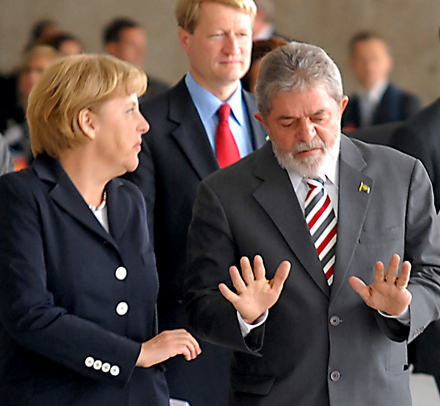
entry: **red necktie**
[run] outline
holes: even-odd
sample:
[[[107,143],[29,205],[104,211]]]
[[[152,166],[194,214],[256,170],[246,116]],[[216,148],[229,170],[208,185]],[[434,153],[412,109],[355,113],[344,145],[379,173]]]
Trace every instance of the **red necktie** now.
[[[328,284],[331,285],[333,281],[333,276],[335,264],[335,256],[337,233],[337,223],[335,213],[332,207],[331,201],[324,187],[325,179],[319,178],[305,178],[310,189],[306,197],[305,206],[305,217],[320,260],[323,266],[323,271],[327,279]]]
[[[220,107],[218,111],[219,119],[219,123],[216,132],[216,152],[219,165],[222,168],[226,166],[230,165],[234,163],[240,159],[240,155],[232,133],[230,129],[228,120],[231,112],[231,107],[226,103]]]

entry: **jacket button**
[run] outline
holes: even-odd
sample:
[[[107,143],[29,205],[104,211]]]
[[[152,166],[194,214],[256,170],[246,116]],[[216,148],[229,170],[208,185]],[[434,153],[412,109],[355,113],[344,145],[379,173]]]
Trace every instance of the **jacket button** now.
[[[95,360],[94,365],[93,363],[93,368],[96,370],[100,370],[102,366],[102,361],[98,360]]]
[[[111,375],[116,377],[117,376],[118,376],[120,372],[120,368],[116,365],[115,365],[111,367],[110,372]]]
[[[94,364],[95,361],[93,357],[88,357],[85,359],[85,363],[86,367],[91,368]]]
[[[127,276],[127,271],[125,267],[121,266],[116,269],[115,274],[116,278],[121,281],[125,279]]]
[[[106,362],[107,363],[103,363],[102,367],[102,371],[105,373],[108,373],[109,372],[111,368],[110,364]]]
[[[337,326],[339,325],[341,321],[339,317],[337,316],[332,316],[330,319],[330,324],[333,326]]]
[[[334,372],[331,372],[330,377],[331,380],[336,382],[337,381],[340,379],[340,372],[336,371],[332,371]]]
[[[117,305],[116,310],[117,314],[121,316],[125,315],[128,311],[128,304],[125,302],[121,302]]]

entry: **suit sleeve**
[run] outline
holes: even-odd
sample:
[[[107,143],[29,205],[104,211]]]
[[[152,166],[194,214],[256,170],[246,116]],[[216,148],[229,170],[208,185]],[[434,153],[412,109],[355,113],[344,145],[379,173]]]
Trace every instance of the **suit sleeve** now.
[[[244,339],[241,333],[235,308],[223,297],[218,288],[219,283],[224,283],[233,290],[229,274],[229,266],[239,264],[238,255],[223,207],[214,192],[205,182],[201,182],[193,211],[193,218],[189,229],[188,240],[188,273],[185,285],[185,299],[189,323],[191,327],[199,337],[212,343],[228,347],[234,350],[258,355],[258,351],[261,347],[264,334],[264,326],[255,329]]]
[[[408,288],[412,295],[412,301],[410,305],[410,316],[411,320],[408,341],[414,340],[431,322],[440,318],[440,228],[439,219],[434,210],[431,186],[425,171],[420,162],[416,161],[411,179],[407,204],[407,209],[405,233],[405,260],[409,261],[412,265],[411,278]]]
[[[40,355],[92,379],[108,382],[123,387],[130,379],[140,352],[140,344],[105,329],[93,322],[68,313],[65,309],[56,305],[53,295],[47,285],[48,276],[45,263],[46,259],[45,254],[51,248],[45,246],[38,204],[32,186],[16,173],[2,177],[0,182],[0,321],[6,332],[17,344]],[[105,365],[106,372],[100,364],[94,364],[95,360]]]

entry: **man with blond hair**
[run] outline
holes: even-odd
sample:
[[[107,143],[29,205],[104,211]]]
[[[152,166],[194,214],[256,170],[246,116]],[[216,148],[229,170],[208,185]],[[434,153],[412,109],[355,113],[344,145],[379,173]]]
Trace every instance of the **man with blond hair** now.
[[[242,90],[240,80],[249,68],[252,43],[252,30],[257,8],[252,0],[179,0],[176,7],[179,41],[189,60],[190,70],[182,80],[168,92],[141,104],[141,110],[151,125],[150,131],[144,136],[139,167],[130,177],[141,189],[146,199],[149,210],[149,224],[153,229],[160,285],[158,306],[160,330],[187,326],[182,289],[186,273],[186,241],[196,190],[201,180],[221,167],[226,166],[245,156],[265,143],[266,132],[253,116],[257,109],[254,96]],[[169,360],[166,365],[171,397],[187,400],[193,406],[225,406],[227,402],[230,352],[202,341],[202,356],[194,362],[187,363],[182,359]],[[219,110],[227,115],[222,121],[219,117]]]

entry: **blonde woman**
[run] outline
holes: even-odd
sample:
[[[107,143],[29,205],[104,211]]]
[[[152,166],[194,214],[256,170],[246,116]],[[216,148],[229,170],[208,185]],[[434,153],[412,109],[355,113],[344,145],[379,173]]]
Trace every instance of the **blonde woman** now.
[[[146,211],[143,197],[135,185],[116,177],[137,168],[142,135],[150,126],[138,110],[138,97],[146,90],[146,76],[140,69],[110,56],[79,55],[62,59],[48,69],[30,95],[27,115],[35,160],[30,168],[0,178],[0,397],[2,405],[94,405],[129,405],[168,406],[168,392],[160,362],[181,353],[189,361],[200,353],[198,342],[184,330],[166,331],[156,336],[156,301],[158,286],[154,257],[146,225]]]

